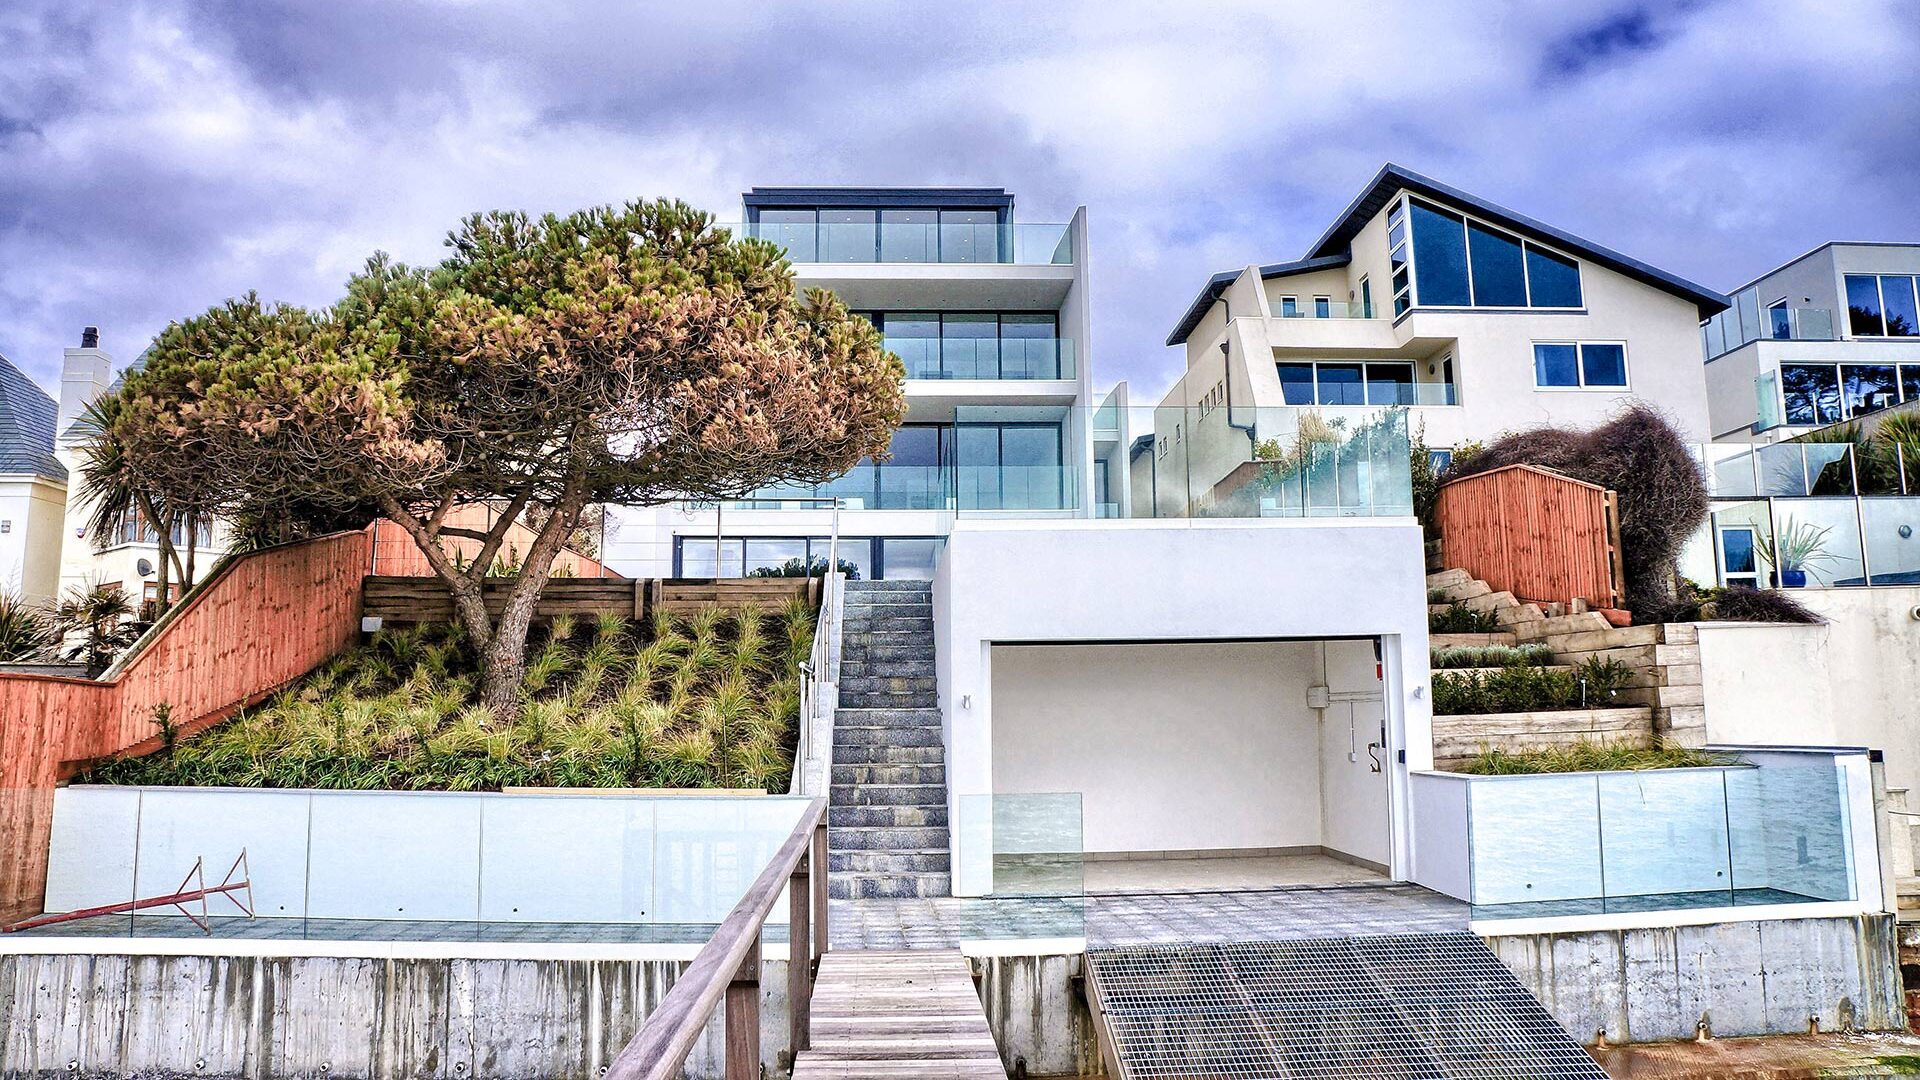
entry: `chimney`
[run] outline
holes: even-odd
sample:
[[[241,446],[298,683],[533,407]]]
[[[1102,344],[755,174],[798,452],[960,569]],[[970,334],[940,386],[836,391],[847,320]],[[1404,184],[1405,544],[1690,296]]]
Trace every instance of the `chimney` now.
[[[113,359],[99,347],[98,327],[88,326],[83,329],[80,347],[64,349],[57,431],[62,436],[90,403],[103,394],[112,382]]]

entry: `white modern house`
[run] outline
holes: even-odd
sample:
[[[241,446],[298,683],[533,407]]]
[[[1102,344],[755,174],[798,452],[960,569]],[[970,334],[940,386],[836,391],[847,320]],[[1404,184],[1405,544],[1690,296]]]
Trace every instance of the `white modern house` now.
[[[1920,275],[1920,243],[1830,242],[1798,257],[1734,291],[1731,308],[1703,322],[1701,329],[1713,438],[1739,443],[1776,441],[1832,424],[1858,420],[1909,401],[1920,401],[1920,299],[1915,296]]]
[[[824,563],[832,524],[826,504],[840,500],[838,557],[862,579],[928,578],[937,549],[956,517],[980,512],[1060,520],[1118,511],[1096,471],[1088,349],[1087,239],[1084,207],[1063,224],[1016,221],[1013,195],[999,188],[755,188],[744,195],[738,231],[785,247],[801,288],[826,288],[873,321],[907,368],[908,413],[885,461],[861,463],[842,478],[816,488],[779,488],[740,504],[609,510],[604,559],[617,571],[635,576],[742,576],[802,560]]]
[[[1210,498],[1256,442],[1289,439],[1303,411],[1335,422],[1387,406],[1406,406],[1412,426],[1435,451],[1545,423],[1590,427],[1632,398],[1655,402],[1694,440],[1708,432],[1707,398],[1697,370],[1697,325],[1727,307],[1726,297],[1673,274],[1402,167],[1388,163],[1300,260],[1228,270],[1210,278],[1166,341],[1185,348],[1186,370],[1161,403],[1164,409],[1207,411],[1195,425],[1155,421],[1152,462],[1134,462],[1158,472],[1158,483],[1134,480],[1134,490],[1153,489],[1162,508],[1188,498]]]
[[[53,598],[58,582],[60,541],[67,486],[68,470],[54,455],[57,405],[49,395],[4,357],[0,355],[0,591],[32,602]]]

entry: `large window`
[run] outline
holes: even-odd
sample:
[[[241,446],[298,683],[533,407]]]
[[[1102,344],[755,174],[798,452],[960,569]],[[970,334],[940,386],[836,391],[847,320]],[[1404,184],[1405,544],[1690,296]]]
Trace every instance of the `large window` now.
[[[1057,317],[1051,313],[933,313],[887,312],[867,315],[882,331],[885,347],[902,358],[910,379],[1009,379],[1030,380],[1072,378],[1071,361],[1057,331]]]
[[[760,490],[746,501],[750,507],[761,508],[802,497],[839,497],[855,509],[1070,509],[1074,505],[1065,462],[1063,428],[1058,422],[907,424],[894,431],[887,460],[877,462],[865,457],[843,476],[817,487],[783,486]]]
[[[1412,227],[1413,278],[1419,304],[1427,307],[1578,308],[1583,302],[1577,261],[1466,216],[1419,200],[1408,200]],[[1404,252],[1399,251],[1397,207],[1389,211],[1389,245],[1395,273],[1396,316],[1406,309],[1399,299]]]
[[[1390,251],[1390,267],[1392,276],[1393,310],[1396,318],[1411,307],[1411,281],[1409,259],[1410,246],[1408,240],[1403,202],[1396,202],[1388,211],[1388,239]]]
[[[1915,277],[1905,275],[1850,275],[1845,276],[1850,332],[1856,336],[1881,337],[1903,337],[1920,335],[1920,305],[1916,304]]]
[[[1626,388],[1628,381],[1624,344],[1608,342],[1535,342],[1534,347],[1536,386],[1543,389]]]
[[[1413,364],[1406,362],[1279,362],[1277,366],[1285,403],[1289,405],[1410,405],[1418,403]]]
[[[958,263],[997,263],[1012,258],[1007,228],[998,209],[763,208],[754,211],[753,235],[783,246],[792,262],[891,263],[953,262]]]
[[[1818,426],[1848,420],[1880,410],[1904,400],[1920,400],[1920,365],[1812,363],[1786,363],[1779,367],[1784,423],[1794,426]]]

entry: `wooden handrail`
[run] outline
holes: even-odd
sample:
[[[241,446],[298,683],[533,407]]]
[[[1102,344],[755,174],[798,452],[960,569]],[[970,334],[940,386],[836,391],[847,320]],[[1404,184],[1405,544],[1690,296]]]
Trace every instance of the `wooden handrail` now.
[[[761,930],[783,886],[791,883],[809,893],[815,915],[810,934],[805,923],[790,929],[788,1006],[793,1015],[794,1055],[804,1048],[805,1030],[799,1022],[811,993],[814,961],[825,948],[827,933],[824,898],[827,875],[824,838],[827,799],[812,799],[788,838],[604,1074],[606,1080],[673,1080],[681,1075],[681,1068],[717,1006],[727,1002],[726,1058],[728,1080],[759,1076],[759,1052],[757,1003]],[[796,918],[806,909],[797,901],[791,907]]]

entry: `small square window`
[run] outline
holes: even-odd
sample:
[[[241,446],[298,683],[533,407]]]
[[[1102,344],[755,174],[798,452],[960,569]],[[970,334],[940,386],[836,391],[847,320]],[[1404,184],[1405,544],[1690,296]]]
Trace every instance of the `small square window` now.
[[[1623,345],[1589,343],[1580,345],[1584,385],[1591,387],[1626,387],[1627,379]]]
[[[1577,346],[1571,343],[1536,343],[1534,347],[1536,375],[1536,385],[1540,387],[1579,387],[1578,352]]]

